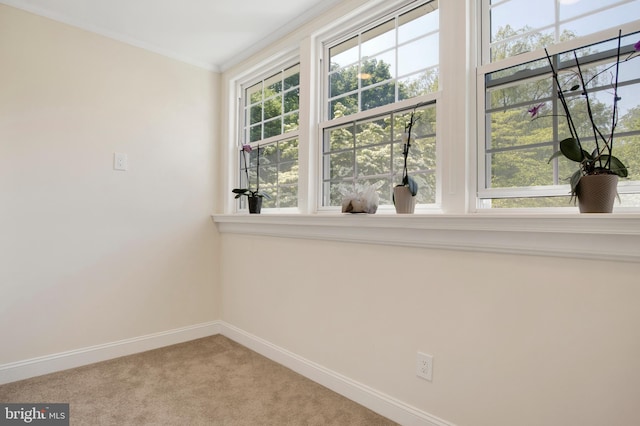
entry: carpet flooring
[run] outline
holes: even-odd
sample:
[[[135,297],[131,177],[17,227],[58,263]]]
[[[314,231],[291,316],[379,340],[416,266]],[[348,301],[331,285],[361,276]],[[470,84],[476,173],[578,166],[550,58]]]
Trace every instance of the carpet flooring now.
[[[280,365],[220,335],[216,335],[137,354],[7,384],[0,386],[0,403],[69,403],[70,425],[218,425],[222,426],[249,425],[346,425],[387,426],[395,423]]]

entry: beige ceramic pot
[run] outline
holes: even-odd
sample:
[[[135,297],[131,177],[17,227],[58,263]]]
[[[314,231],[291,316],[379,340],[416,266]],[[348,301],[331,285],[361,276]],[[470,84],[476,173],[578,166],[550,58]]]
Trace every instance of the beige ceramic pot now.
[[[613,174],[601,174],[599,175],[589,175],[581,177],[576,189],[578,201],[579,209],[581,213],[612,213],[614,201],[617,194],[618,175]]]
[[[394,192],[394,204],[396,209],[396,213],[401,214],[413,214],[414,212],[416,201],[416,197],[411,195],[409,188],[405,186],[397,186],[393,188]]]

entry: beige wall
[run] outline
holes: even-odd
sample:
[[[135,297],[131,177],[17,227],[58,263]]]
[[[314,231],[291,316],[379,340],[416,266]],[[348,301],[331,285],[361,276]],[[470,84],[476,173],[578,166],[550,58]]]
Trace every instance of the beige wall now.
[[[639,264],[433,250],[223,234],[223,319],[239,328],[319,364],[459,426],[566,425],[629,425],[637,423],[640,375],[640,308]],[[417,350],[434,355],[433,382],[415,377],[415,358]]]
[[[213,210],[215,158],[214,143],[219,75],[0,4],[0,341],[0,364],[155,333],[218,319],[218,237],[209,217]],[[113,152],[128,153],[130,167],[128,172],[113,171]]]

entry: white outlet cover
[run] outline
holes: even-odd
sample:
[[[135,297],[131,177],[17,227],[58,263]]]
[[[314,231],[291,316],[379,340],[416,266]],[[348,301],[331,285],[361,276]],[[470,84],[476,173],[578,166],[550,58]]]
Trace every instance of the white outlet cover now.
[[[431,355],[419,352],[418,351],[416,359],[416,376],[420,377],[429,381],[432,381],[433,369],[433,358]]]
[[[128,159],[127,154],[123,153],[119,153],[115,152],[114,155],[114,170],[119,170],[124,171],[128,170]]]

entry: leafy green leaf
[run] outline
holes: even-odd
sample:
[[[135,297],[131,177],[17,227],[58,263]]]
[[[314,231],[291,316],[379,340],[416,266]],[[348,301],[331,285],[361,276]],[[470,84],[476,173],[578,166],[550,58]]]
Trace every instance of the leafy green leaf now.
[[[593,161],[596,157],[598,154],[597,149],[592,152],[591,154],[584,150],[583,149],[583,154],[585,158],[589,161]]]
[[[579,142],[574,138],[568,138],[561,141],[559,145],[563,155],[567,158],[573,161],[578,162],[582,162],[584,158],[584,152],[581,148]]]
[[[562,151],[558,150],[559,151],[554,152],[552,156],[549,158],[548,163],[549,163],[554,159],[559,157],[563,155]]]
[[[610,156],[607,154],[603,154],[601,157],[602,162],[605,163],[610,159],[610,170],[617,175],[624,178],[628,177],[628,171],[626,167],[618,158],[614,156]]]

